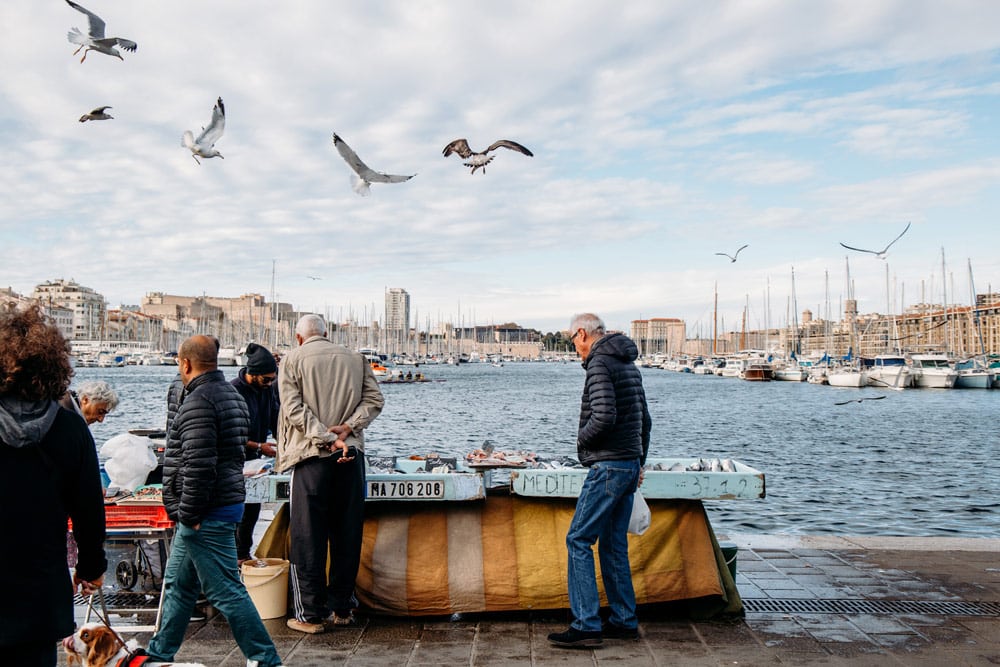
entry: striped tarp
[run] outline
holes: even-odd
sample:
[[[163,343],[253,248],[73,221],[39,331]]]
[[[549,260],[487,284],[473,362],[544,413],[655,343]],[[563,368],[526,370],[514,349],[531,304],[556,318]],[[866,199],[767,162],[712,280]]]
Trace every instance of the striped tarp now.
[[[574,499],[539,499],[489,495],[483,502],[371,503],[367,505],[361,565],[357,582],[357,596],[364,608],[392,615],[438,615],[473,612],[568,608],[565,536],[576,504]],[[641,536],[629,535],[629,552],[637,600],[640,604],[710,597],[735,597],[739,612],[739,600],[723,562],[720,569],[718,548],[700,501],[660,501],[647,499],[652,515],[651,527]],[[258,549],[257,556],[287,558],[287,523],[281,510]]]

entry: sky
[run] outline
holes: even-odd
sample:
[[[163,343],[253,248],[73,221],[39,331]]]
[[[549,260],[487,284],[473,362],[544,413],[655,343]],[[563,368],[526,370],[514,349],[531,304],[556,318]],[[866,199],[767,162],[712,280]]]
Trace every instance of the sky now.
[[[920,302],[969,303],[972,292],[1000,291],[1000,255],[995,228],[1000,215],[1000,3],[958,1],[742,2],[566,1],[341,3],[317,0],[271,3],[126,0],[84,0],[107,24],[107,35],[135,40],[139,49],[120,60],[92,51],[81,65],[65,33],[87,19],[61,0],[4,0],[0,12],[6,35],[0,43],[0,157],[8,166],[0,180],[0,285],[25,294],[45,280],[68,278],[103,293],[111,306],[138,304],[147,292],[228,297],[254,292],[338,319],[382,319],[385,288],[402,287],[411,294],[411,311],[419,325],[515,323],[547,332],[567,328],[573,313],[595,311],[613,328],[628,330],[631,319],[682,317],[691,337],[742,327],[783,326],[804,309],[839,319],[845,298],[857,298],[860,312],[896,312]],[[374,184],[367,198],[352,191],[349,168],[332,146],[334,131],[375,171],[417,175],[403,184]],[[224,99],[227,129],[215,146],[224,157],[195,162],[179,138],[207,124],[217,97]],[[500,148],[483,174],[441,153],[457,137],[479,151],[501,138],[525,144],[534,157]],[[108,104],[114,120],[79,123],[80,114]],[[880,250],[909,224],[884,260],[840,246]],[[733,253],[746,243],[735,264],[717,252]]]

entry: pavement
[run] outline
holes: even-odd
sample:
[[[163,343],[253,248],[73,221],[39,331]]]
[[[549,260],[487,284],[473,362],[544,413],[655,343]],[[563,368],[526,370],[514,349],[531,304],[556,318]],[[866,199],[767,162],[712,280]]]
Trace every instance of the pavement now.
[[[358,614],[360,628],[332,629],[321,635],[305,635],[287,628],[283,618],[264,621],[286,665],[293,667],[344,665],[447,665],[504,666],[563,665],[691,666],[754,665],[925,665],[956,667],[963,665],[1000,665],[1000,539],[732,535],[718,537],[738,546],[736,582],[746,609],[745,617],[725,620],[693,620],[681,617],[668,604],[640,607],[640,639],[607,641],[595,649],[562,649],[549,645],[547,634],[566,629],[570,616],[564,611],[466,615],[450,618],[401,618]],[[192,624],[177,660],[197,661],[212,667],[242,667],[246,664],[223,617],[218,615]],[[150,634],[124,634],[145,646]]]

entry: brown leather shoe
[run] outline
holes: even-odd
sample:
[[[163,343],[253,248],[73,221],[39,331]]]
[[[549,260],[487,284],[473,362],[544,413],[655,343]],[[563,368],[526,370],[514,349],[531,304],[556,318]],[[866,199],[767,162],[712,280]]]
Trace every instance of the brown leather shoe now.
[[[306,621],[302,621],[293,617],[287,619],[286,624],[288,628],[308,634],[319,634],[325,632],[325,627],[323,623],[313,623]]]

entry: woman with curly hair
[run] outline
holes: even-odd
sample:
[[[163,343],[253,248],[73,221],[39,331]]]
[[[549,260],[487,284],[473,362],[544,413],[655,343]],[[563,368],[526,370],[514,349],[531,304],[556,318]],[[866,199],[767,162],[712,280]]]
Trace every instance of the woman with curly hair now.
[[[5,548],[0,549],[0,649],[4,664],[32,667],[55,667],[58,641],[74,632],[73,593],[78,588],[88,594],[102,585],[107,563],[103,547],[105,528],[103,497],[95,444],[83,417],[55,403],[68,389],[72,372],[67,341],[36,305],[22,310],[11,304],[0,306],[0,534],[4,535]],[[66,519],[71,518],[78,549],[78,562],[72,578],[67,563]]]

